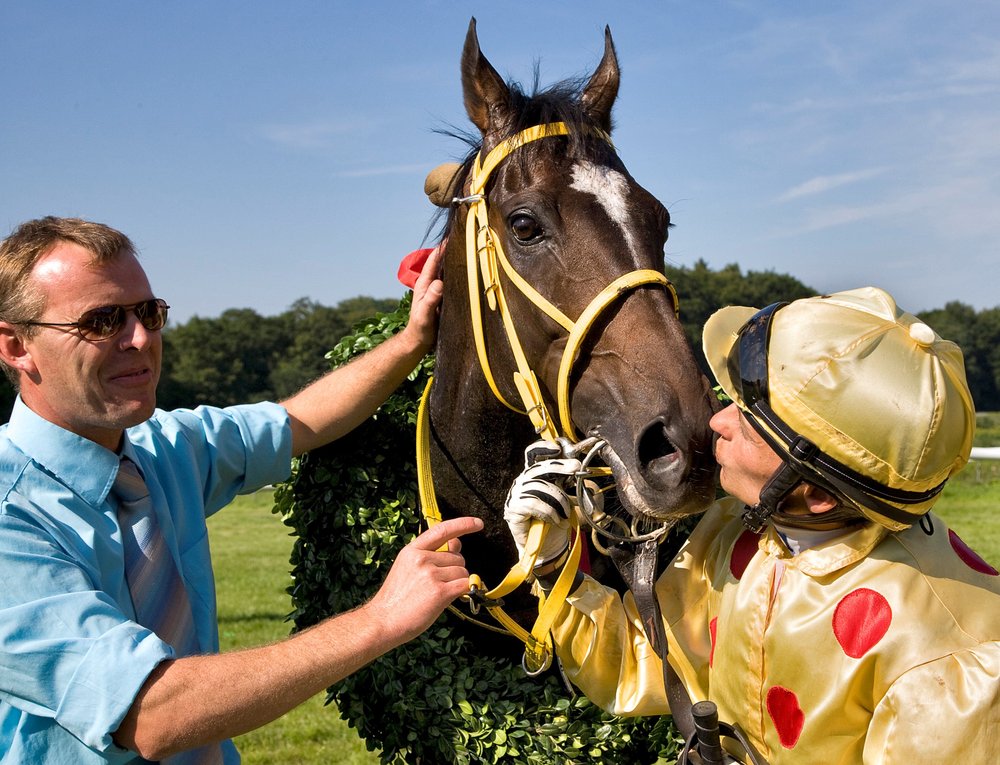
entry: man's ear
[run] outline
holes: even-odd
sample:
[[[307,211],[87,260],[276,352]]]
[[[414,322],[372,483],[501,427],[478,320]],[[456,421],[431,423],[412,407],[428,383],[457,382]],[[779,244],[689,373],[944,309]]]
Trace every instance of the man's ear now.
[[[803,498],[807,508],[811,513],[818,514],[824,513],[836,508],[839,504],[839,500],[827,491],[813,484],[806,483],[803,494]]]
[[[35,371],[33,359],[21,336],[14,325],[7,322],[0,321],[0,359],[10,367],[30,374]]]

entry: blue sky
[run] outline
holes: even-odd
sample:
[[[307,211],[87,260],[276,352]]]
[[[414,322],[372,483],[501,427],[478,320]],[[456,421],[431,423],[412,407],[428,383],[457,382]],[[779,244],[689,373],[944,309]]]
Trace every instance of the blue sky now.
[[[788,272],[821,292],[874,284],[886,288],[911,312],[960,300],[979,309],[1000,305],[1000,9],[996,1],[780,2],[468,2],[175,2],[5,0],[0,6],[0,234],[40,214],[75,215],[109,223],[133,237],[156,292],[171,302],[175,321],[243,306],[274,315],[302,296],[330,305],[352,296],[398,297],[404,289],[394,279],[399,258],[420,245],[433,210],[422,194],[423,178],[434,165],[460,155],[464,147],[434,130],[446,125],[469,126],[462,105],[458,64],[468,20],[476,15],[482,49],[501,74],[529,84],[537,61],[543,83],[590,73],[602,56],[604,24],[610,25],[623,71],[614,140],[632,174],[669,207],[675,225],[666,249],[669,262]]]

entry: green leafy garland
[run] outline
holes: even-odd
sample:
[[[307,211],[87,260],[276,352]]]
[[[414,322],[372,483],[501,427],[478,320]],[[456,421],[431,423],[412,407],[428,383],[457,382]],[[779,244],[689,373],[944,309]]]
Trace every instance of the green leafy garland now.
[[[371,750],[380,752],[381,763],[519,763],[542,765],[573,763],[654,763],[659,756],[670,762],[677,758],[680,740],[669,718],[620,718],[607,714],[580,695],[572,694],[554,672],[535,678],[527,678],[519,666],[482,655],[457,626],[460,620],[446,612],[428,631],[331,688],[328,697]],[[420,531],[416,496],[415,425],[418,400],[434,364],[428,356],[371,419],[343,439],[298,459],[290,480],[276,489],[276,508],[297,537],[292,557],[294,583],[289,589],[295,609],[291,617],[299,630],[362,603],[374,594],[402,546]],[[407,293],[396,310],[360,324],[327,355],[335,367],[383,342],[406,325],[411,295]]]

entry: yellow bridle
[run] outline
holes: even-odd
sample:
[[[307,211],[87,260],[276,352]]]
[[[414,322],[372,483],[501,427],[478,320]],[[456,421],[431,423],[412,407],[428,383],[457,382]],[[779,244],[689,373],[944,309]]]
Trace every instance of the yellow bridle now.
[[[577,440],[569,409],[569,378],[581,344],[600,313],[624,293],[646,284],[660,284],[669,290],[676,312],[678,304],[676,291],[663,273],[649,269],[639,269],[619,277],[595,297],[574,323],[518,274],[505,255],[500,239],[489,224],[485,189],[490,176],[502,160],[518,148],[545,137],[569,135],[565,123],[553,123],[529,128],[499,144],[481,161],[481,155],[476,158],[470,174],[469,193],[462,201],[470,205],[466,226],[467,269],[472,327],[480,365],[494,395],[508,408],[528,415],[537,433],[548,440],[554,440],[559,434],[544,402],[536,377],[525,356],[498,275],[501,268],[515,288],[534,305],[568,332],[569,338],[563,354],[558,376],[557,399],[563,436]],[[501,393],[493,375],[487,353],[480,296],[480,288],[485,295],[489,309],[499,311],[517,367],[512,379],[524,405],[523,410],[511,405]],[[601,131],[599,136],[610,143],[610,138]]]
[[[562,122],[531,127],[498,144],[484,158],[478,154],[470,171],[468,195],[454,202],[469,205],[466,227],[467,276],[473,334],[481,369],[496,398],[511,410],[527,415],[539,436],[554,442],[560,434],[544,400],[536,376],[525,355],[500,280],[501,270],[520,293],[569,333],[558,372],[557,401],[561,434],[572,441],[578,440],[570,411],[570,378],[583,341],[601,313],[623,295],[643,285],[660,285],[668,290],[676,313],[678,309],[677,291],[662,272],[642,268],[620,276],[593,298],[574,323],[519,275],[505,255],[500,238],[489,225],[486,186],[492,172],[516,149],[545,137],[569,135],[569,128]],[[496,588],[484,593],[481,580],[475,574],[469,578],[471,599],[482,603],[497,621],[526,644],[524,668],[532,674],[544,670],[552,659],[550,629],[568,595],[581,557],[581,535],[576,518],[571,516],[574,540],[567,560],[551,592],[540,600],[538,617],[530,633],[501,609],[499,601],[530,578],[548,526],[536,521],[531,527],[523,556]],[[488,309],[499,312],[517,368],[513,380],[524,409],[511,405],[500,391],[493,374],[486,347],[481,293],[485,295]],[[418,486],[423,515],[430,526],[441,520],[431,477],[428,402],[432,379],[425,389],[418,412],[417,462]],[[593,131],[610,144],[610,137],[603,131]]]

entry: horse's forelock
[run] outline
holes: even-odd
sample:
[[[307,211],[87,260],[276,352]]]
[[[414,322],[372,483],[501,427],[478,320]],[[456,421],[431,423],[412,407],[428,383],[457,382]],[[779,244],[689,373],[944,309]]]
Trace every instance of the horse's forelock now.
[[[576,156],[586,156],[591,152],[593,129],[599,127],[585,111],[581,97],[588,80],[581,78],[564,80],[539,90],[536,71],[534,89],[530,95],[525,94],[517,83],[508,83],[511,94],[511,117],[508,135],[500,136],[500,140],[510,137],[526,129],[537,125],[561,122],[569,127],[570,154]]]

